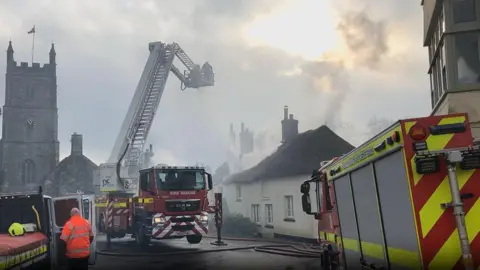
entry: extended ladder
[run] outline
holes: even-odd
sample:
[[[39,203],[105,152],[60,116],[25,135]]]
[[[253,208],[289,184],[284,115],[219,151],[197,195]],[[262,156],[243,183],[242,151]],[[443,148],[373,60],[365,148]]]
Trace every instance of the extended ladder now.
[[[150,55],[148,59],[121,127],[110,156],[107,162],[100,165],[100,172],[94,176],[99,184],[101,183],[101,191],[106,192],[114,192],[130,190],[131,188],[127,187],[128,178],[133,181],[137,178],[138,171],[145,144],[158,107],[169,75],[170,70],[176,75],[182,83],[181,89],[190,88],[196,88],[214,85],[214,75],[211,67],[207,62],[201,67],[196,65],[180,47],[178,44],[174,43],[151,42],[149,46]],[[176,55],[187,68],[183,73],[172,64]]]
[[[136,115],[134,124],[132,126],[127,136],[130,143],[130,149],[126,158],[126,166],[137,166],[140,156],[142,152],[151,126],[161,98],[166,84],[173,61],[175,55],[173,46],[170,44],[165,44],[157,55],[152,73],[149,77],[151,78],[147,85],[147,89],[143,98],[142,105]]]

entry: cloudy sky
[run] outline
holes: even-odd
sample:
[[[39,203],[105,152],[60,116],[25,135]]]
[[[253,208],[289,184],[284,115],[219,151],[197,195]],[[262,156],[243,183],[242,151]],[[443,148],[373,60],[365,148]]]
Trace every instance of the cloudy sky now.
[[[257,133],[267,133],[278,138],[284,105],[288,105],[299,121],[301,131],[315,128],[326,123],[355,145],[360,142],[368,120],[374,116],[394,119],[428,114],[430,110],[426,49],[422,47],[422,12],[419,1],[376,0],[83,0],[0,0],[0,44],[6,48],[11,38],[17,61],[30,61],[32,40],[26,32],[36,25],[35,62],[47,62],[50,43],[55,43],[57,54],[59,125],[61,157],[68,155],[70,150],[70,135],[75,132],[84,134],[84,153],[97,163],[104,162],[108,156],[148,56],[148,43],[152,41],[178,42],[194,61],[200,64],[209,60],[216,74],[216,86],[208,89],[180,91],[180,82],[171,75],[148,140],[153,143],[157,162],[190,163],[200,161],[215,167],[225,158],[230,122],[238,131],[241,121]],[[5,63],[6,55],[0,53],[0,63]],[[4,86],[4,76],[0,76],[0,84]],[[0,99],[3,105],[3,92]]]

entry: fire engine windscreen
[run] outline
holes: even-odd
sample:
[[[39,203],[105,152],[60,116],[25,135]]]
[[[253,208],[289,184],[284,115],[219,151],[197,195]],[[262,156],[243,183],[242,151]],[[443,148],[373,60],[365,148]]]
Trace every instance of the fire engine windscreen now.
[[[194,170],[176,170],[178,171],[170,170],[158,170],[156,173],[156,183],[158,190],[165,190],[169,191],[174,190],[202,190],[206,188],[205,181],[205,176],[203,172]]]

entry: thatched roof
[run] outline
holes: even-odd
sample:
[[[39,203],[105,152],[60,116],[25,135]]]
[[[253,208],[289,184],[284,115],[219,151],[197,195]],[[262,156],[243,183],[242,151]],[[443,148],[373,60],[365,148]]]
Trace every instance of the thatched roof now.
[[[230,170],[229,166],[227,162],[225,162],[217,168],[214,172],[213,176],[213,182],[215,183],[219,183],[226,177],[230,174]]]
[[[239,173],[233,175],[226,180],[225,183],[249,182],[259,180],[287,177],[290,176],[310,174],[313,170],[318,168],[321,161],[329,160],[337,156],[340,156],[352,150],[354,147],[336,134],[326,126],[322,126],[314,130],[310,130],[296,136],[292,140],[281,145],[274,153],[267,157],[254,167]]]

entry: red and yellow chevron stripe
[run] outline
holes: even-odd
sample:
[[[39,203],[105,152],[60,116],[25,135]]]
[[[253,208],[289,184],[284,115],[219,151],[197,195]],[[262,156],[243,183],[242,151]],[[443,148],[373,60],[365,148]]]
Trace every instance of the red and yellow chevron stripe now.
[[[473,141],[467,115],[463,114],[452,114],[454,115],[436,116],[402,121],[403,132],[405,140],[405,155],[412,201],[423,265],[424,269],[463,269],[460,244],[452,209],[443,210],[439,204],[451,202],[451,197],[445,162],[441,159],[441,172],[425,175],[420,175],[416,173],[414,162],[415,153],[412,146],[413,142],[409,136],[409,131],[414,125],[419,124],[427,130],[427,145],[429,150],[439,150],[470,146]],[[464,200],[468,235],[471,243],[476,267],[480,265],[480,213],[480,170],[474,170],[464,171],[457,167],[457,175],[461,194],[470,193],[474,194],[474,198]],[[467,131],[463,133],[436,135],[430,135],[427,128],[432,125],[454,124],[455,123],[466,123]]]

